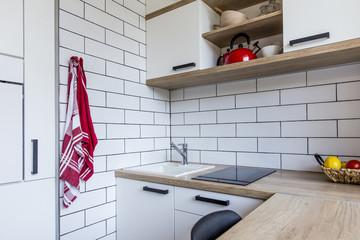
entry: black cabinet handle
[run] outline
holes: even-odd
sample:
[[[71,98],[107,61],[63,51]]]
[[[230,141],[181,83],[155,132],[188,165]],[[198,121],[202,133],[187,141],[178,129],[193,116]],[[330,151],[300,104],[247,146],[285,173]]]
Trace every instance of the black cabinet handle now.
[[[149,186],[144,186],[143,189],[145,191],[157,193],[166,195],[167,194],[169,193],[169,190],[165,190],[153,188],[147,187]]]
[[[195,196],[195,200],[200,201],[216,204],[220,205],[227,206],[231,203],[230,202],[229,200],[221,200],[209,198],[199,196],[201,195],[196,195],[198,196]]]
[[[319,39],[324,38],[330,38],[330,33],[328,32],[324,33],[323,33],[315,35],[302,38],[298,39],[292,40],[289,42],[290,46],[294,46],[292,45],[297,44],[305,42]]]
[[[195,62],[191,62],[191,63],[184,64],[182,65],[174,66],[173,69],[175,71],[182,68],[193,67],[197,66],[196,65],[196,63]]]
[[[31,142],[32,140],[33,148],[33,155],[32,170],[31,174],[38,174],[38,139],[32,139]]]

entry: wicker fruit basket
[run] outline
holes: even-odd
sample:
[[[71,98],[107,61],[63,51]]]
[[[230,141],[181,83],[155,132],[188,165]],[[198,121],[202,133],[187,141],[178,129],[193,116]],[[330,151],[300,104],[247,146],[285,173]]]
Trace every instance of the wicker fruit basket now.
[[[360,184],[360,170],[358,169],[350,169],[342,168],[338,169],[330,168],[326,168],[322,166],[321,167],[322,171],[334,182],[339,183],[343,183]]]

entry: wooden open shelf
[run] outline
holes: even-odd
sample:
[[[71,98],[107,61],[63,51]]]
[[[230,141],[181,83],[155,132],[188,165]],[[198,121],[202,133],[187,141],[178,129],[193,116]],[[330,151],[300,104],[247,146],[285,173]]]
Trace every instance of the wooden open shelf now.
[[[207,4],[210,8],[215,9],[213,8],[217,7],[224,11],[227,10],[239,10],[245,8],[264,2],[266,2],[266,0],[203,0],[203,2]]]
[[[255,18],[246,21],[242,23],[228,26],[224,27],[202,34],[202,37],[206,39],[216,45],[220,47],[225,47],[229,46],[232,38],[238,33],[243,32],[249,35],[250,39],[253,40],[275,35],[282,33],[283,27],[282,10]],[[245,42],[244,38],[236,40],[236,44]]]
[[[272,75],[312,69],[340,64],[360,61],[360,38],[356,39],[315,47],[262,58],[244,62],[240,62],[227,65],[189,72],[147,80],[146,85],[167,89],[174,89],[207,84],[223,82],[235,80],[241,80],[268,76]]]
[[[224,11],[227,10],[238,10],[252,6],[266,1],[267,0],[203,0],[203,2],[207,4],[212,10],[216,7],[217,7]],[[163,8],[148,14],[145,17],[146,20],[148,20],[155,17],[165,13],[173,10],[182,6],[190,3],[196,0],[182,0]]]
[[[195,1],[196,0],[182,0],[180,1],[163,8],[148,14],[145,17],[146,20],[148,20],[152,18],[156,17],[165,13],[173,10],[178,8]]]

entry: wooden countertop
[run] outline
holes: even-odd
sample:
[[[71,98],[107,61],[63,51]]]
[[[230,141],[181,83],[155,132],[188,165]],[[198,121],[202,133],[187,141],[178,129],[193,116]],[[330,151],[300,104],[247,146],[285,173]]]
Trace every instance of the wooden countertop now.
[[[234,240],[238,239],[247,240],[290,240],[305,240],[309,239],[320,240],[336,240],[340,239],[353,240],[360,238],[360,228],[358,227],[360,222],[360,204],[351,202],[331,200],[320,198],[309,197],[286,194],[276,194],[266,201],[237,224],[217,239],[220,240]]]
[[[227,184],[196,180],[190,178],[200,175],[229,167],[230,166],[216,166],[216,167],[208,170],[187,175],[180,177],[171,177],[133,172],[134,171],[119,170],[115,171],[115,176],[120,177],[166,184],[176,186],[185,187],[204,190],[223,193],[245,196],[263,199],[267,199],[276,193],[286,193],[307,196],[327,198],[331,199],[358,202],[360,203],[360,185],[333,183],[324,173],[293,171],[279,170],[257,181],[246,186]]]
[[[212,169],[180,177],[170,177],[132,172],[124,170],[116,170],[114,176],[178,186],[257,198],[268,199],[242,220],[217,239],[222,240],[236,240],[240,239],[259,240],[286,240],[290,239],[309,240],[317,240],[360,239],[360,189],[360,185],[333,183],[322,173],[279,170],[257,181],[246,186],[209,182],[190,179],[199,175],[225,168],[230,166],[217,166]]]

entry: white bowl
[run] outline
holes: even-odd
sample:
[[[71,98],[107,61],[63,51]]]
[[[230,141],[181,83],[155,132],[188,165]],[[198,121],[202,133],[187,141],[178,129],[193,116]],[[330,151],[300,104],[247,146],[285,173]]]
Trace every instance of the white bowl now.
[[[247,20],[248,20],[247,16],[244,14],[240,12],[231,10],[225,10],[221,15],[221,27],[230,26],[228,25],[238,24]]]
[[[270,46],[266,46],[261,49],[262,56],[265,57],[272,56],[278,54],[279,54],[281,49],[279,45],[268,45]]]

